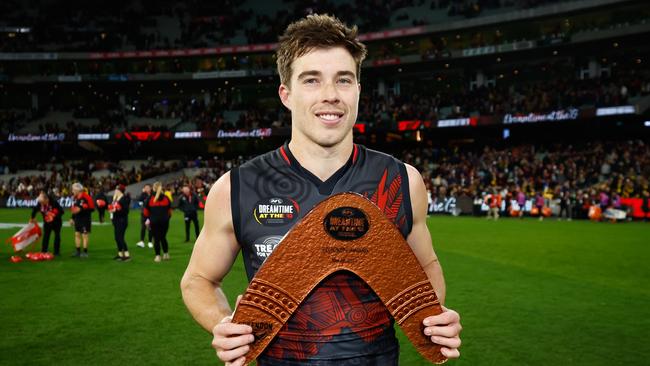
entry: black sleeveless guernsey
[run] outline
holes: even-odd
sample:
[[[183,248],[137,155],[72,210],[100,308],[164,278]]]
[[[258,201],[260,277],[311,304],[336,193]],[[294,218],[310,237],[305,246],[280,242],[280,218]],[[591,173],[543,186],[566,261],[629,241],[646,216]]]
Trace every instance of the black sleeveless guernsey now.
[[[355,144],[348,162],[324,182],[301,166],[286,145],[255,158],[231,171],[231,195],[233,223],[236,237],[242,249],[244,262],[249,282],[288,230],[318,203],[330,195],[342,192],[357,192],[367,197],[381,209],[406,238],[412,228],[412,213],[406,168],[404,164],[391,156]],[[398,346],[393,327],[393,320],[376,294],[359,278],[351,272],[337,272],[327,278],[308,296],[258,360],[258,365],[386,365],[397,364]]]

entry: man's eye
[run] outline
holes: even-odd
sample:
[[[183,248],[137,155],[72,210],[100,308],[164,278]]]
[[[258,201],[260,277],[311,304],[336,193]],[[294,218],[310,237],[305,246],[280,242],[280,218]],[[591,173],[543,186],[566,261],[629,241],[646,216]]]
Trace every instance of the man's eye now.
[[[305,79],[304,83],[307,84],[314,84],[318,82],[319,81],[315,78],[308,78],[310,79]]]
[[[348,78],[341,78],[340,80],[339,78],[339,83],[347,84],[351,84],[352,82],[352,80]]]

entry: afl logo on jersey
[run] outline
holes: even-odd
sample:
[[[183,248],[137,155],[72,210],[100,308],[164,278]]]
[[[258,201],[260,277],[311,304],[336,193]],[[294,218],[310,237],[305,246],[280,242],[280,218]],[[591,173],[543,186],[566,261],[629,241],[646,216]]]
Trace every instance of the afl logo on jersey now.
[[[294,222],[299,216],[300,208],[297,202],[291,198],[279,197],[273,197],[260,200],[256,204],[253,213],[255,219],[259,224],[267,226],[277,226],[286,225]]]

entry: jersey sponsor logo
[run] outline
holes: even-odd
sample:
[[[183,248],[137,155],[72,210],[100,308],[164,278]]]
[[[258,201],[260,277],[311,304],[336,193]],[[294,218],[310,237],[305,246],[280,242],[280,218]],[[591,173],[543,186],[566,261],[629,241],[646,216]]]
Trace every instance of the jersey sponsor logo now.
[[[275,248],[280,242],[283,236],[271,235],[273,236],[267,236],[259,238],[255,241],[254,246],[256,253],[259,258],[267,258],[272,252]]]
[[[259,224],[267,226],[276,226],[285,225],[293,222],[299,217],[300,208],[297,202],[291,198],[275,197],[261,199],[256,204],[253,213],[255,219]]]

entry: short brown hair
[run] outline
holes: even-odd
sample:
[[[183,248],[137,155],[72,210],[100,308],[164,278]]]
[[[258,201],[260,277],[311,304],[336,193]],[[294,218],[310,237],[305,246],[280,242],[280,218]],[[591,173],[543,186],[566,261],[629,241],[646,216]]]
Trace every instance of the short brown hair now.
[[[292,75],[291,65],[294,60],[306,54],[316,48],[344,47],[352,56],[357,66],[357,80],[360,76],[361,64],[367,54],[366,46],[357,39],[358,29],[354,25],[351,29],[334,16],[313,14],[308,16],[289,25],[279,40],[276,56],[277,68],[281,83],[287,85]]]

